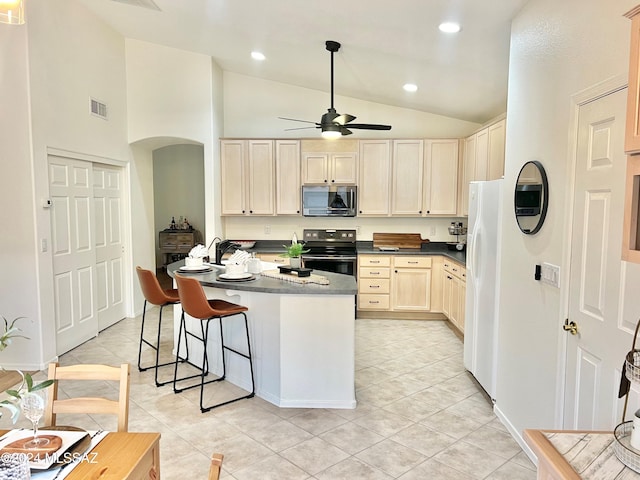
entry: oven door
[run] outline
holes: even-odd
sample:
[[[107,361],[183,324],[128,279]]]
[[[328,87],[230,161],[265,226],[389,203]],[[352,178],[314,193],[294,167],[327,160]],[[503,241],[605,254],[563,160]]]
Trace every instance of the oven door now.
[[[304,267],[319,270],[355,276],[356,274],[357,256],[331,255],[303,255]]]

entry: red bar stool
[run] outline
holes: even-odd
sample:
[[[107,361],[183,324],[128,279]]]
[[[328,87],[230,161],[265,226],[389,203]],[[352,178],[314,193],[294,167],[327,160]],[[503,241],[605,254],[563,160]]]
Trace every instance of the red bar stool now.
[[[176,273],[175,278],[183,311],[182,313],[176,351],[176,357],[173,386],[175,394],[191,388],[200,387],[200,408],[203,413],[219,406],[225,405],[242,399],[254,397],[255,393],[255,387],[251,349],[247,317],[245,313],[249,308],[219,299],[208,300],[200,283],[197,279],[185,277]],[[232,352],[249,361],[250,372],[252,389],[250,393],[230,400],[207,406],[203,405],[204,385],[224,380],[226,376],[226,370],[225,351]],[[178,378],[178,361],[182,336],[184,334],[186,344],[188,336],[203,343],[203,354],[202,367],[197,367],[201,372],[194,375]],[[208,357],[207,346],[209,335],[209,325],[212,320],[219,320],[219,326],[223,371],[220,377],[205,382],[205,377],[208,373]],[[235,315],[242,315],[244,319],[248,353],[244,353],[225,345],[223,331],[222,320]],[[196,319],[200,320],[201,336],[187,330],[186,326],[185,313]],[[176,383],[200,376],[200,383],[177,389]]]
[[[159,364],[159,358],[163,307],[170,305],[174,305],[180,303],[180,298],[176,289],[162,289],[155,274],[138,266],[136,268],[142,292],[145,298],[140,335],[138,362],[138,368],[140,372],[145,371],[151,368],[155,368],[155,383],[157,387],[173,382],[170,380],[162,382],[158,382],[158,368],[169,365],[173,365],[174,361]],[[147,302],[160,307],[158,323],[158,331],[155,345],[144,338],[144,333]],[[144,367],[141,366],[141,354],[144,343],[156,351],[155,365]]]

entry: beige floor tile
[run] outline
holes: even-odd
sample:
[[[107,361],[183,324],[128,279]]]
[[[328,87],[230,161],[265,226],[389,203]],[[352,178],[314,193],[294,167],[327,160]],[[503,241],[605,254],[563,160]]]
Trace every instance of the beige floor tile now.
[[[312,434],[286,420],[281,420],[276,423],[246,431],[245,432],[251,437],[275,452],[279,452],[300,443],[313,437]]]
[[[280,455],[306,472],[311,475],[315,475],[349,457],[349,454],[321,439],[317,437],[315,437],[281,452]]]
[[[487,480],[536,480],[537,476],[537,473],[514,462],[511,461],[503,465],[486,477]]]
[[[320,435],[320,438],[348,453],[352,455],[357,453],[383,440],[385,438],[372,431],[351,422],[339,426]]]
[[[435,456],[434,459],[443,464],[479,479],[483,479],[501,466],[506,463],[505,459],[463,441],[459,441]]]
[[[427,457],[422,454],[418,451],[389,439],[386,439],[381,442],[355,455],[359,459],[395,478],[408,471],[423,462]]]
[[[423,402],[410,397],[406,397],[382,407],[382,409],[405,417],[415,422],[420,421],[432,415],[440,410],[440,408],[428,403]]]
[[[459,439],[464,437],[481,427],[483,425],[468,417],[460,416],[446,410],[442,410],[420,421],[421,424],[440,432]]]
[[[497,430],[489,426],[485,425],[464,437],[464,441],[468,443],[479,447],[490,452],[506,459],[510,459],[519,453],[521,450],[519,446],[508,433]]]
[[[376,433],[385,437],[390,436],[407,427],[413,424],[413,422],[405,417],[394,413],[382,410],[360,417],[356,418],[353,422]]]
[[[309,478],[308,474],[285,459],[278,455],[274,454],[251,466],[234,472],[233,476],[238,480],[284,480],[304,480]]]
[[[401,480],[473,480],[475,478],[466,474],[432,459],[429,459],[398,478]]]
[[[354,457],[350,457],[327,469],[319,473],[314,477],[320,480],[354,480],[358,479],[367,480],[385,480],[392,479],[392,477],[366,463],[365,463]]]
[[[411,448],[419,452],[427,457],[431,457],[436,454],[445,449],[457,441],[457,439],[445,434],[428,428],[419,424],[415,424],[402,430],[389,438],[398,443]]]
[[[347,422],[347,420],[329,410],[323,409],[312,409],[308,411],[291,417],[288,420],[293,424],[314,435],[319,435],[331,429]]]

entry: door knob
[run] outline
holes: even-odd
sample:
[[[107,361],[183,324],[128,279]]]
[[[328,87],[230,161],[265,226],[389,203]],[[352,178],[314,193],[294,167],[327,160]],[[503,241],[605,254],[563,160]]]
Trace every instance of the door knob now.
[[[578,332],[578,327],[577,323],[573,321],[568,322],[570,320],[566,319],[562,329],[565,331],[569,331],[572,335],[576,335]]]

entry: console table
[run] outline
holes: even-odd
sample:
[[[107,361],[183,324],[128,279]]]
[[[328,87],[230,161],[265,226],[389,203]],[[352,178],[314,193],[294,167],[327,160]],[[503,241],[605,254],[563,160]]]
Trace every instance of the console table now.
[[[198,230],[173,230],[167,229],[159,232],[159,249],[163,256],[164,262],[162,266],[166,267],[168,264],[185,258],[190,251],[200,240],[200,235]]]

